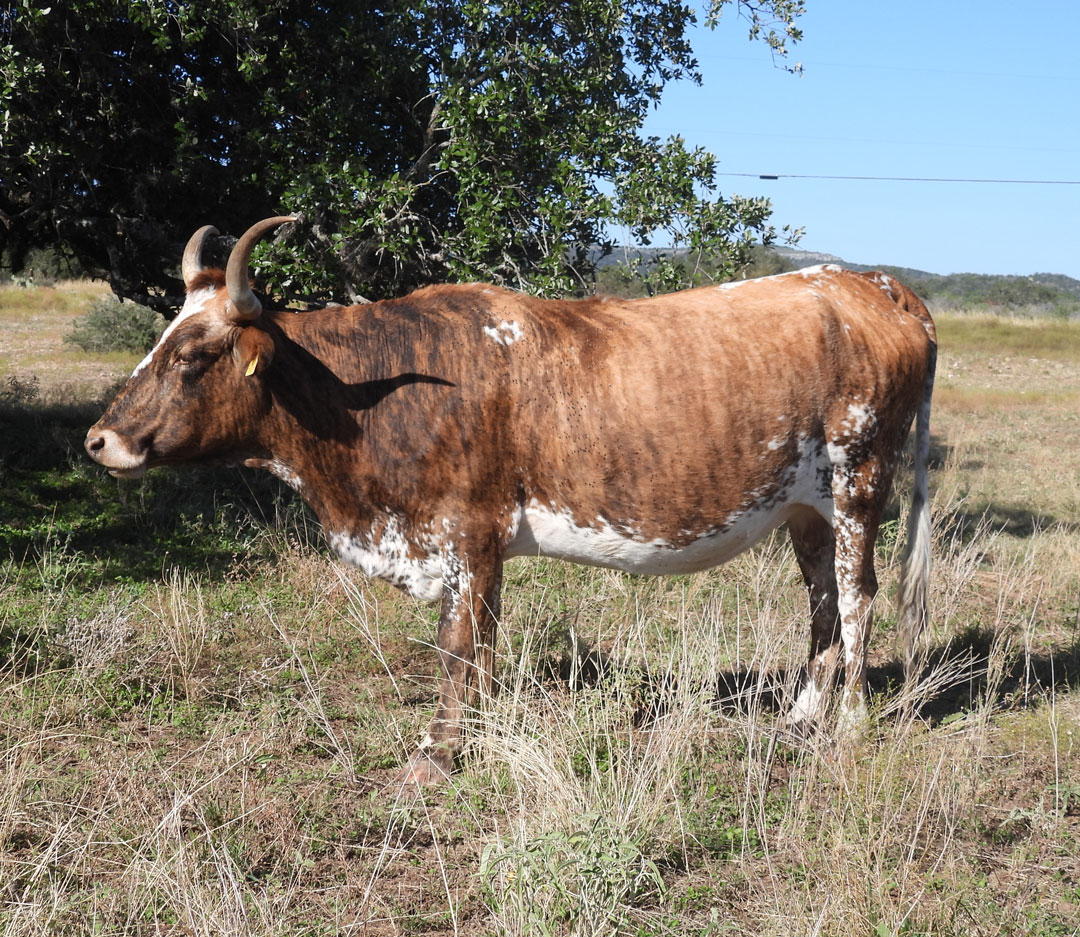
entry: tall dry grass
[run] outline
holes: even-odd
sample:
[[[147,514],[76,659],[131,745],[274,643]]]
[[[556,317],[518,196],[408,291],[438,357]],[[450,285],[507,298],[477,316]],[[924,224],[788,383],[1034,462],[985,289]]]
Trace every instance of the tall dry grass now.
[[[25,721],[0,749],[0,921],[4,934],[262,934],[395,932],[401,904],[387,896],[425,838],[427,912],[410,917],[449,932],[605,934],[743,931],[762,934],[996,933],[1004,920],[1014,932],[1048,933],[1069,909],[1043,868],[1071,869],[1060,853],[1075,835],[1077,699],[1071,685],[1047,681],[1049,650],[1039,610],[1057,584],[1046,558],[1071,555],[1075,538],[1048,529],[1004,550],[1001,533],[984,523],[962,532],[949,524],[955,508],[946,472],[935,505],[934,619],[926,674],[913,686],[899,681],[889,628],[895,567],[884,554],[870,726],[859,738],[784,735],[779,717],[794,692],[806,645],[803,590],[788,548],[776,537],[716,574],[647,582],[604,571],[571,571],[550,563],[520,564],[511,574],[495,694],[471,712],[465,761],[451,793],[402,791],[387,783],[371,794],[385,812],[337,874],[312,870],[344,847],[304,825],[308,808],[259,768],[269,763],[288,773],[301,743],[323,750],[298,786],[332,815],[331,799],[366,783],[355,771],[356,749],[375,722],[343,720],[328,698],[329,665],[319,661],[316,614],[287,629],[267,602],[257,610],[293,679],[289,693],[255,718],[218,719],[193,741],[171,739],[172,753],[161,751],[152,726],[60,719],[54,701],[34,698],[35,675],[2,687]],[[112,638],[100,615],[65,645],[81,678],[66,685],[90,706],[103,667],[143,667],[154,658],[179,710],[203,700],[216,629],[203,584],[172,572],[138,607],[121,610]],[[338,635],[364,647],[400,702],[411,692],[385,649],[392,626],[371,587],[297,553],[291,575],[316,578]],[[377,729],[396,760],[414,744],[422,719],[404,718]],[[1020,782],[1002,766],[1023,758],[1029,786],[1003,798],[1000,788]],[[462,826],[475,831],[464,841],[447,833]]]
[[[879,548],[880,593],[870,658],[871,714],[862,733],[792,737],[781,724],[809,646],[805,591],[783,535],[709,574],[652,580],[525,560],[508,566],[495,693],[469,713],[468,745],[450,789],[416,792],[394,785],[394,771],[418,741],[434,704],[433,614],[333,565],[313,544],[316,536],[286,534],[301,514],[269,518],[267,560],[243,559],[222,573],[168,567],[158,579],[86,589],[73,548],[57,543],[0,574],[0,636],[7,666],[0,677],[0,935],[660,934],[1066,935],[1080,933],[1080,702],[1080,530],[1069,513],[1077,484],[1046,456],[1031,457],[1045,424],[1007,425],[1012,408],[970,424],[946,410],[949,446],[933,475],[935,534],[931,621],[920,679],[905,685],[899,668],[892,599],[903,516],[890,517]],[[1044,477],[1037,507],[1023,507],[1018,479]]]

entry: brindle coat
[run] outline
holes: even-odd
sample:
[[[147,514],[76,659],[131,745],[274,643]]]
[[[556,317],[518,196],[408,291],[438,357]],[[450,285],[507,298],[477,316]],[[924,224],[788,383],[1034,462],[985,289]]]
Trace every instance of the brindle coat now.
[[[247,262],[256,237],[286,219],[270,219],[251,229],[234,250],[227,275],[197,263],[206,228],[197,233],[185,254],[186,306],[86,438],[90,456],[119,475],[136,476],[157,465],[221,459],[266,468],[291,484],[314,509],[339,557],[442,607],[437,642],[444,675],[435,719],[404,775],[421,783],[446,774],[460,745],[463,710],[474,690],[490,690],[502,564],[509,556],[541,554],[644,573],[687,572],[723,563],[785,521],[809,592],[812,624],[809,672],[791,718],[818,718],[844,648],[844,711],[861,709],[875,579],[874,542],[902,444],[918,412],[916,483],[900,602],[910,647],[925,618],[930,532],[925,490],[929,408],[936,352],[934,325],[918,297],[888,275],[854,273],[834,266],[640,300],[547,301],[481,285],[430,286],[402,299],[310,312],[262,311],[247,285]]]

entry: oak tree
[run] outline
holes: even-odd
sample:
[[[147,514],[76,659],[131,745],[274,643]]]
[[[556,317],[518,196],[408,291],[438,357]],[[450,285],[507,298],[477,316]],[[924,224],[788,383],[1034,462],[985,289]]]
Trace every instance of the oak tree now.
[[[665,141],[642,134],[643,121],[671,80],[701,80],[687,34],[696,12],[679,0],[390,0],[374,4],[361,0],[191,0],[76,0],[52,5],[20,0],[0,9],[0,243],[8,266],[18,269],[30,249],[46,245],[67,253],[89,274],[108,278],[117,294],[164,308],[179,301],[176,266],[183,242],[194,228],[209,222],[233,237],[264,216],[298,211],[304,219],[263,250],[260,262],[276,291],[321,300],[396,295],[435,280],[483,279],[534,292],[562,293],[586,290],[596,261],[615,244],[663,244],[674,249],[667,265],[653,265],[652,276],[670,286],[691,275],[676,248],[707,253],[721,272],[741,263],[748,243],[772,238],[768,201],[719,193],[713,156],[674,137]],[[725,9],[745,16],[751,34],[782,56],[798,34],[802,0],[713,0],[703,13],[713,25]]]

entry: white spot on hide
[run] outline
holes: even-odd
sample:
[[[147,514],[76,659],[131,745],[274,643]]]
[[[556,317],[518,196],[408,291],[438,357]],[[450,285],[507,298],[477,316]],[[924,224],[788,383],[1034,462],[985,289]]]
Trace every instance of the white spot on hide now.
[[[497,327],[489,326],[483,326],[483,332],[498,344],[509,346],[520,340],[524,337],[524,332],[520,324],[515,321],[509,322],[503,319]]]
[[[853,402],[849,404],[847,416],[843,424],[849,435],[858,436],[867,426],[872,425],[875,415],[873,409],[858,403]]]
[[[303,487],[302,480],[298,474],[285,464],[277,461],[272,461],[265,465],[266,469],[296,492],[301,492]]]
[[[422,538],[423,542],[414,546],[404,534],[397,519],[391,516],[377,539],[370,531],[357,534],[338,532],[328,534],[328,542],[335,553],[345,562],[362,570],[367,575],[387,581],[421,601],[434,601],[441,598],[448,571],[448,561],[458,562],[456,556],[439,539],[429,535]]]
[[[817,685],[812,675],[808,674],[805,683],[792,707],[788,718],[792,723],[797,724],[816,719],[821,713],[826,696],[825,690]]]
[[[831,517],[831,499],[819,490],[818,473],[826,465],[824,448],[799,442],[799,461],[787,467],[779,484],[766,491],[748,491],[741,507],[718,523],[698,531],[672,531],[672,536],[695,538],[681,547],[662,537],[645,540],[631,518],[617,523],[601,516],[584,526],[578,523],[570,509],[543,505],[534,499],[520,510],[516,531],[504,556],[548,556],[578,563],[618,569],[632,573],[653,575],[689,573],[714,567],[745,551],[786,520],[797,504],[812,506],[826,518]]]

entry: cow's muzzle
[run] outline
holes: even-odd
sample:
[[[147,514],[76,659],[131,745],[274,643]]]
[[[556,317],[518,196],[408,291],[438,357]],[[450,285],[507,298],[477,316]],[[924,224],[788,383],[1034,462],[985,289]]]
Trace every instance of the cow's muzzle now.
[[[84,442],[84,446],[89,456],[96,462],[107,468],[114,477],[137,478],[146,473],[148,453],[145,449],[137,450],[132,447],[129,441],[112,430],[99,428],[95,426],[89,432]]]

